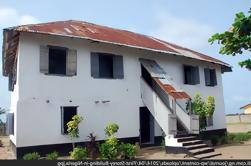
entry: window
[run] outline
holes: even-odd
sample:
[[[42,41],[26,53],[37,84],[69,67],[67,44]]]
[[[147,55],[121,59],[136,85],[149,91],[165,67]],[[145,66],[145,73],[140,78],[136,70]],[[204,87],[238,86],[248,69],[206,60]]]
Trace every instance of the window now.
[[[123,63],[123,57],[118,55],[111,54],[105,53],[91,53],[91,76],[94,78],[99,78],[118,79],[122,79],[124,78]]]
[[[192,66],[184,65],[184,84],[195,85],[200,83],[199,70],[199,68],[194,66]]]
[[[204,70],[205,80],[205,85],[208,86],[216,86],[217,84],[216,70],[214,69],[205,68]]]
[[[77,107],[61,107],[61,133],[63,134],[67,134],[67,123],[73,119],[71,118],[75,115],[77,115]]]
[[[58,75],[64,75],[71,76],[76,75],[77,71],[77,51],[62,47],[52,46],[40,46],[40,72],[45,74]]]
[[[109,55],[99,55],[99,74],[100,78],[113,78],[113,56]]]
[[[7,122],[6,120],[7,125],[6,132],[7,130],[7,135],[14,135],[14,113],[8,113],[7,116]]]
[[[63,48],[58,48],[50,47],[49,50],[49,74],[59,74],[66,75],[66,61],[67,49]]]

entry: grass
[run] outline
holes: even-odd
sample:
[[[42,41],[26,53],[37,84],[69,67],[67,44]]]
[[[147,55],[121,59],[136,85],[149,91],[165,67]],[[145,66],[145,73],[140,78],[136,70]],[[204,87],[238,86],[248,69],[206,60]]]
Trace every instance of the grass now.
[[[218,145],[225,144],[238,143],[242,143],[251,139],[251,132],[247,132],[245,133],[228,133],[225,135],[220,137],[220,136],[215,135],[211,137],[210,136],[211,143],[212,141],[213,146]]]

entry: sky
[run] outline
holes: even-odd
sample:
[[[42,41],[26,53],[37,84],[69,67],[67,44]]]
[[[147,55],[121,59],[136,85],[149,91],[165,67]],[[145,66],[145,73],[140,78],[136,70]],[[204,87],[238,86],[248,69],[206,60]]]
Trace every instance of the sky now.
[[[207,41],[212,34],[219,32],[223,32],[229,29],[234,19],[236,13],[242,11],[246,14],[251,6],[251,0],[245,0],[185,0],[119,0],[93,0],[89,1],[83,0],[74,0],[70,1],[58,0],[38,0],[34,1],[26,0],[18,1],[20,0],[0,0],[0,29],[17,25],[53,21],[75,19],[127,30],[152,36],[187,47],[214,57],[230,64],[233,68],[233,72],[223,74],[224,100],[226,109],[226,113],[241,113],[240,107],[251,102],[251,71],[239,67],[238,62],[251,57],[250,52],[246,52],[242,55],[234,57],[218,54],[220,46],[217,44],[210,45]],[[9,109],[10,104],[10,96],[7,85],[8,85],[7,78],[0,75],[0,107]],[[0,34],[0,45],[2,44],[2,31]],[[0,71],[2,74],[2,65],[0,61]],[[3,48],[0,46],[0,54]]]

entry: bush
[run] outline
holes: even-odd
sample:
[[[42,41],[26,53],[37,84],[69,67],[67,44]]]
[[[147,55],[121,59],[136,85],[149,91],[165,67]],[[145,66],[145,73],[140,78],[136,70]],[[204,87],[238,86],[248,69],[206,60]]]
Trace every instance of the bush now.
[[[58,152],[54,151],[54,152],[47,154],[45,159],[48,160],[57,160],[57,159],[59,156]]]
[[[75,147],[71,153],[70,151],[70,155],[72,159],[77,160],[86,160],[87,158],[87,149],[86,148],[76,147],[76,149]]]
[[[117,124],[113,123],[109,124],[108,125],[105,129],[105,131],[106,135],[110,137],[111,136],[113,135],[118,131],[119,127]]]
[[[39,153],[35,152],[31,153],[28,153],[23,156],[23,160],[39,160],[40,156]]]
[[[2,140],[0,140],[0,147],[4,146],[3,145]]]
[[[109,138],[103,143],[99,146],[100,155],[101,159],[103,159],[114,160],[118,158],[119,154],[119,143],[118,139],[114,136],[112,136]]]
[[[137,151],[136,146],[132,144],[126,143],[128,144],[121,143],[120,147],[121,157],[124,159],[131,159],[135,158]]]

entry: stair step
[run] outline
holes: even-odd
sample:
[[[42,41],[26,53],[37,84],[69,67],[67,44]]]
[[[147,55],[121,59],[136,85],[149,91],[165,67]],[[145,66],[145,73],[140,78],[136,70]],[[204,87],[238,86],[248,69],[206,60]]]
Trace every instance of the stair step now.
[[[202,159],[209,158],[221,155],[221,153],[215,152],[209,152],[211,153],[206,153],[192,156],[197,159]]]
[[[190,150],[188,151],[194,155],[205,154],[205,153],[214,152],[214,149],[210,147],[206,147],[202,148]]]
[[[183,147],[184,146],[187,146],[192,145],[201,144],[204,142],[201,140],[190,140],[192,141],[188,141],[182,142]]]
[[[195,134],[178,134],[173,138],[179,138],[186,137],[195,136],[199,136]]]
[[[208,145],[206,144],[197,144],[193,145],[183,146],[187,149],[190,150],[202,148],[208,147]]]
[[[180,142],[184,142],[189,141],[196,140],[197,137],[195,136],[190,136],[186,137],[183,137],[177,138],[177,141]]]

